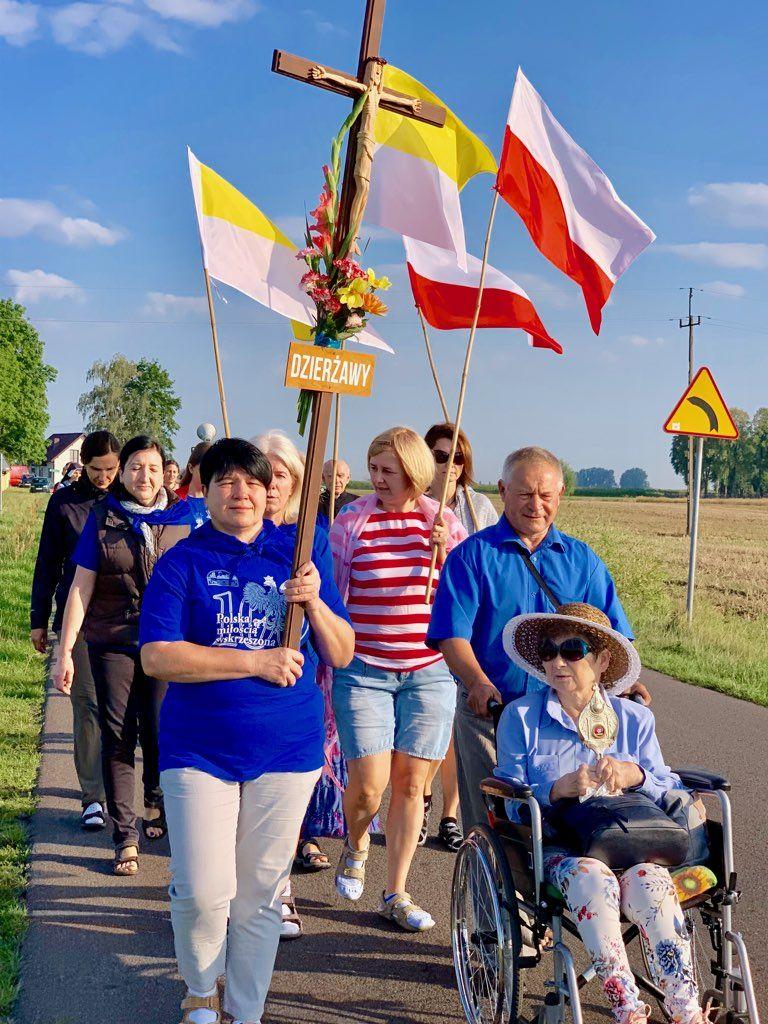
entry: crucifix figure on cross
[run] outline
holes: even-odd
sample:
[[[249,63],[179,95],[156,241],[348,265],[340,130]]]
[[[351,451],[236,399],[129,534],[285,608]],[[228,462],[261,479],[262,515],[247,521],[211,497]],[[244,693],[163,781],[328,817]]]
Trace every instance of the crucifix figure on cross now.
[[[383,70],[386,62],[379,54],[386,0],[367,0],[356,77],[318,63],[276,49],[271,68],[275,72],[356,100],[364,93],[368,98],[360,117],[350,130],[340,197],[339,217],[336,229],[336,241],[346,238],[351,226],[360,224],[367,199],[375,145],[374,126],[379,107],[439,127],[445,125],[445,108],[383,87]],[[293,564],[294,575],[300,566],[311,559],[316,517],[333,395],[329,392],[318,391],[313,394],[304,481],[302,489]],[[298,604],[289,604],[287,610],[283,643],[288,647],[299,649],[304,610]]]

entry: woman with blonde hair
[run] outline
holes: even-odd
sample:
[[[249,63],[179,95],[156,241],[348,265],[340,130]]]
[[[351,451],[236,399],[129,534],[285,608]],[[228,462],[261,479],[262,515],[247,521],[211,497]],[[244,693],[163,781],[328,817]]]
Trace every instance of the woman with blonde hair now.
[[[267,457],[272,467],[272,481],[268,490],[265,516],[278,526],[293,525],[297,523],[304,473],[305,457],[282,430],[272,429],[252,439],[252,443]]]
[[[406,930],[420,933],[436,923],[410,896],[405,885],[424,816],[424,789],[431,762],[444,757],[450,741],[457,689],[443,658],[424,644],[431,611],[424,601],[433,544],[438,550],[438,570],[449,551],[467,536],[456,516],[446,508],[441,522],[437,517],[438,503],[426,495],[434,475],[434,459],[422,438],[408,427],[395,427],[377,436],[369,446],[367,462],[374,492],[343,507],[330,530],[335,577],[355,630],[355,656],[348,668],[334,671],[333,704],[342,750],[348,762],[349,782],[343,797],[348,834],[336,874],[336,889],[343,898],[357,901],[362,896],[369,842],[368,827],[379,808],[386,786],[391,783],[391,797],[387,825],[387,878],[378,913]]]

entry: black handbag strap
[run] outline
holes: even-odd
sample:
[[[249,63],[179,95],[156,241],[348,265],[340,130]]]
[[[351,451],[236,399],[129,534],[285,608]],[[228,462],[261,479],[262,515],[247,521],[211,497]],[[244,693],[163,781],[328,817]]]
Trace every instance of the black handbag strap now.
[[[514,545],[514,548],[523,560],[526,567],[536,581],[539,587],[556,610],[561,604],[534,564],[527,549]]]

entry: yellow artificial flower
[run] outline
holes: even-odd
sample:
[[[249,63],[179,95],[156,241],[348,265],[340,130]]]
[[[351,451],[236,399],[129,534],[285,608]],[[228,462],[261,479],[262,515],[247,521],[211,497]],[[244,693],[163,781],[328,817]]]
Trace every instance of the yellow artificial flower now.
[[[367,281],[371,289],[386,290],[391,287],[391,283],[386,276],[376,279],[375,272],[372,268],[367,268]]]
[[[369,290],[370,286],[367,279],[356,278],[347,285],[338,289],[336,296],[341,303],[345,305],[350,309],[359,308],[363,306],[363,295]]]

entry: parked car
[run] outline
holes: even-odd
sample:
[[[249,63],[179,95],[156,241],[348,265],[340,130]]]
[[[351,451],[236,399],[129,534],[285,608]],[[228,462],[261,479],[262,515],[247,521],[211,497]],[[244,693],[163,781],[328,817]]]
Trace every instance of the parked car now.
[[[22,481],[24,474],[29,475],[29,467],[26,465],[11,465],[10,470],[10,486],[13,487],[23,486]]]
[[[30,483],[30,493],[49,493],[51,490],[50,480],[46,477],[32,477]]]
[[[30,474],[26,473],[22,475],[21,480],[19,486],[23,488],[29,487],[32,479]]]

